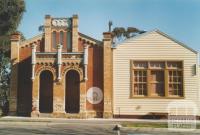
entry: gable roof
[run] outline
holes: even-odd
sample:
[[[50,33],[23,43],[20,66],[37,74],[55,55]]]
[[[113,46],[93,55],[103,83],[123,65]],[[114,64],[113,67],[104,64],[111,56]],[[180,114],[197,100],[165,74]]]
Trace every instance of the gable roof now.
[[[79,37],[80,37],[85,40],[88,41],[89,41],[94,44],[101,45],[102,45],[102,41],[100,41],[91,37],[79,32]]]
[[[29,39],[25,40],[20,43],[20,47],[24,47],[24,46],[32,44],[33,42],[37,42],[38,40],[42,40],[42,39],[44,35],[43,33],[41,34],[40,34]]]
[[[160,31],[161,30],[156,29],[140,34],[129,39],[127,39],[117,44],[115,44],[114,43],[113,48],[116,48],[123,43],[132,40],[130,41],[135,40],[146,35],[151,34],[151,33],[156,32],[165,37],[171,40],[187,49],[197,54],[198,52],[190,47],[189,47],[183,43],[173,38],[165,33]]]

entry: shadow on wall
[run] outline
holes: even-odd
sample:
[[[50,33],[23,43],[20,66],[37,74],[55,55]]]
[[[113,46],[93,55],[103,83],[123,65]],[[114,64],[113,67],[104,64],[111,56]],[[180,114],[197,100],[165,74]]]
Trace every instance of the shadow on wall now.
[[[103,48],[100,46],[94,46],[93,49],[93,86],[95,87],[99,87],[102,91],[103,93]],[[93,109],[96,110],[97,110],[96,115],[98,117],[103,117],[103,101],[102,99],[101,103],[97,104],[98,105],[93,105]]]
[[[32,70],[31,61],[31,57],[28,57],[19,63],[18,76],[18,83],[17,102],[17,115],[22,116],[30,116],[32,109],[32,85],[31,74]]]

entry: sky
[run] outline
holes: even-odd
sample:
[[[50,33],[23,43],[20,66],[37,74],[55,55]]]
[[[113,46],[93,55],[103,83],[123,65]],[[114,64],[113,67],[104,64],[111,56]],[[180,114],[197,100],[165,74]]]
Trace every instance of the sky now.
[[[135,27],[143,30],[150,31],[148,30],[158,29],[167,34],[180,41],[184,43],[188,46],[200,52],[200,0],[25,0],[26,4],[26,11],[23,16],[21,23],[18,29],[23,33],[26,39],[30,38],[39,34],[38,27],[44,24],[44,15],[49,14],[53,17],[70,17],[74,14],[78,14],[79,18],[79,30],[80,32],[97,39],[102,41],[102,33],[108,30],[108,23],[110,19],[113,23],[113,27]]]

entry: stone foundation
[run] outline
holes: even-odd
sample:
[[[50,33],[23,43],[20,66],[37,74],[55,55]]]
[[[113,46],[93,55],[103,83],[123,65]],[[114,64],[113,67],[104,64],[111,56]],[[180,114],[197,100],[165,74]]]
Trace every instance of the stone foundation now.
[[[112,112],[104,112],[103,114],[103,118],[113,118],[113,116]]]
[[[58,118],[66,118],[71,119],[69,118],[74,119],[79,119],[94,118],[103,118],[103,112],[99,111],[100,112],[92,111],[82,112],[75,114],[77,113],[72,114],[74,113],[59,112],[47,113],[41,113],[37,111],[34,111],[31,113],[31,117],[43,117]],[[106,117],[104,118],[112,118],[112,114],[110,114],[106,113]]]

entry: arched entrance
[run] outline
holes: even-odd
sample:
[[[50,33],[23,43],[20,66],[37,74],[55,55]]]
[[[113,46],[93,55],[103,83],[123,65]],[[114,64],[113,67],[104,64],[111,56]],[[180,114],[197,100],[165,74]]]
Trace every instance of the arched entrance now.
[[[65,111],[68,113],[79,113],[80,109],[80,77],[78,72],[74,70],[69,70],[71,71],[68,71],[65,77],[66,82],[65,83]]]
[[[51,72],[47,70],[43,71],[42,72],[40,75],[40,80],[39,97],[39,111],[42,113],[52,113],[53,111],[53,76]]]

